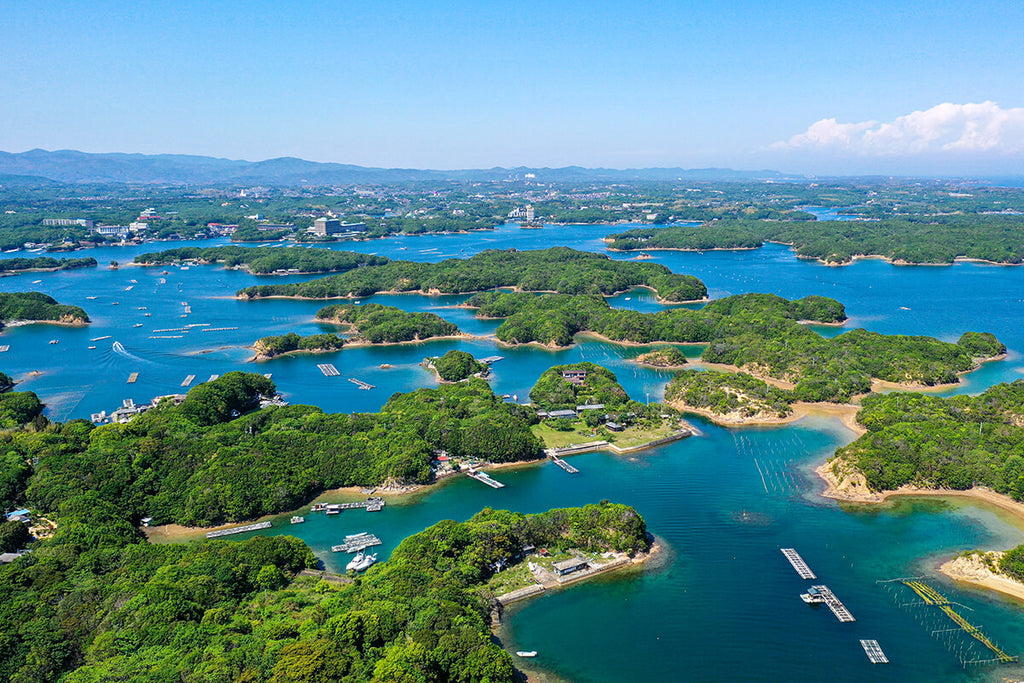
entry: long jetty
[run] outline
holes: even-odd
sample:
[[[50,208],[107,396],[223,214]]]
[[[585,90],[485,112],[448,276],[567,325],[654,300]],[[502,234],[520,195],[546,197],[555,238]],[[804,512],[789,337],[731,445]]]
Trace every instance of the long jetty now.
[[[860,643],[872,664],[883,663],[889,663],[889,660],[880,647],[877,640],[869,640],[861,639]]]
[[[318,364],[317,366],[324,376],[339,376],[340,373],[333,364]]]
[[[375,386],[371,384],[362,381],[354,378],[349,378],[349,382],[357,385],[359,389],[368,390],[375,388]]]
[[[266,521],[237,527],[207,532],[205,536],[209,539],[258,530],[266,529],[272,527],[271,522]]]
[[[183,387],[187,387],[192,383],[195,378],[195,374],[190,374],[182,381],[181,386]]]
[[[792,548],[780,548],[782,553],[790,563],[802,579],[816,579],[816,576],[796,550]]]
[[[496,489],[503,488],[504,484],[492,478],[487,474],[481,471],[471,470],[467,474],[468,476],[489,486]]]
[[[579,472],[579,470],[564,460],[555,456],[550,457],[556,465],[565,471],[570,474],[574,474]]]
[[[840,622],[846,623],[856,621],[852,614],[827,586],[822,585],[812,586],[821,594],[824,599],[826,604]]]
[[[329,504],[316,504],[312,509],[313,513],[322,511],[332,513],[340,512],[340,510],[365,508],[368,512],[375,512],[379,511],[385,507],[386,501],[382,498],[375,497],[369,498],[365,501]]]

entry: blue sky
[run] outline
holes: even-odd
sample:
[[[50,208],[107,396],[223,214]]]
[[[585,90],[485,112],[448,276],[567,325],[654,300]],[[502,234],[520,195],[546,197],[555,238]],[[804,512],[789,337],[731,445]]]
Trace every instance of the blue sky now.
[[[0,22],[0,150],[23,151],[31,148],[199,154],[256,160],[284,155],[362,165],[446,168],[505,166],[726,166],[812,172],[914,172],[963,168],[979,172],[1020,168],[1024,150],[1024,12],[1018,2],[690,2],[357,2],[308,0],[303,2],[96,2],[9,3]]]

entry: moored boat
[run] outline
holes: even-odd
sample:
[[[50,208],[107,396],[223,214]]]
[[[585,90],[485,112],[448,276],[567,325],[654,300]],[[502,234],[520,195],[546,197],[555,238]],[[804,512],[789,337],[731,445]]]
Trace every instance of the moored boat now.
[[[520,657],[531,658],[537,656],[537,651],[516,651],[516,655]]]
[[[300,516],[296,515],[297,516],[292,516],[290,522],[292,524],[300,524],[305,522],[304,516]]]
[[[803,601],[808,604],[816,604],[826,602],[824,597],[815,587],[809,588],[807,593],[802,593],[800,596]]]
[[[358,566],[364,561],[365,557],[365,552],[358,552],[346,566],[346,571],[353,570],[358,570]]]

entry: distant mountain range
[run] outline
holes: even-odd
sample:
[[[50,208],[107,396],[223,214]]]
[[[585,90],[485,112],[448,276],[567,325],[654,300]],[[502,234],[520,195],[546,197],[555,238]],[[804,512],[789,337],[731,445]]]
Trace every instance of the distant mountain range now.
[[[741,171],[717,168],[691,169],[674,168],[616,169],[571,167],[555,168],[502,168],[455,170],[384,169],[344,164],[313,162],[291,157],[285,157],[256,162],[187,155],[155,155],[112,153],[87,153],[71,150],[50,151],[36,149],[21,153],[0,152],[0,185],[19,186],[53,183],[123,183],[189,185],[223,185],[310,186],[367,183],[383,184],[416,181],[498,181],[513,178],[523,179],[530,172],[541,182],[606,181],[626,181],[635,180],[658,181],[690,180],[699,181],[733,181],[779,179],[787,176],[775,171]]]

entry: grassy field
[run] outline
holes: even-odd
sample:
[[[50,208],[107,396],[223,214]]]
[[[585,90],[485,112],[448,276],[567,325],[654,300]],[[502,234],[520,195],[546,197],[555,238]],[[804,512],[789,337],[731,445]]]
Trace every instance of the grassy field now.
[[[667,421],[658,427],[644,429],[633,427],[628,428],[622,432],[610,432],[603,428],[592,429],[580,421],[574,424],[574,431],[558,431],[543,423],[533,425],[531,429],[535,435],[543,441],[546,447],[557,448],[603,440],[612,443],[621,448],[629,448],[642,445],[668,436],[681,428],[673,422]]]

